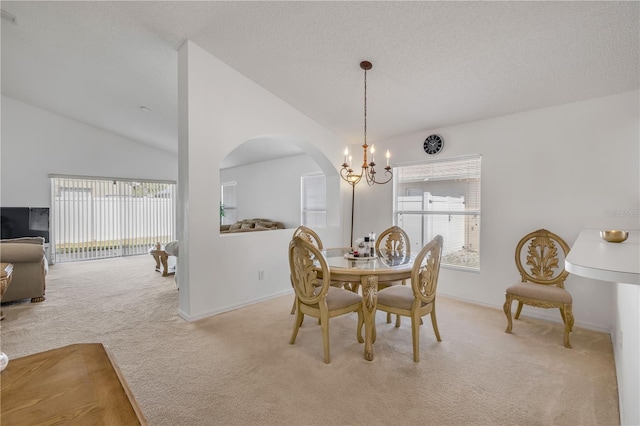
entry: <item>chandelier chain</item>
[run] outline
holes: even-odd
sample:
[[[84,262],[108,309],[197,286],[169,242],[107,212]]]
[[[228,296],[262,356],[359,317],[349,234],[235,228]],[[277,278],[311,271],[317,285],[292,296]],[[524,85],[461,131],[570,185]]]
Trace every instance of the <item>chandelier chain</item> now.
[[[364,73],[364,144],[366,147],[367,143],[367,71],[365,68]]]

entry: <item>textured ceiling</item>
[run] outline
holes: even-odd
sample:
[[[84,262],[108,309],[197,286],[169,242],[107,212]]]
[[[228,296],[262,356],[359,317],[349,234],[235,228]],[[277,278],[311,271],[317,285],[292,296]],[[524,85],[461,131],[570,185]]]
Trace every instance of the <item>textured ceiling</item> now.
[[[365,59],[374,63],[368,75],[368,139],[372,141],[398,135],[638,89],[640,78],[640,3],[632,2],[289,2],[202,1],[194,2],[1,2],[2,9],[17,16],[17,26],[2,20],[2,93],[120,135],[177,153],[177,51],[187,38],[342,137],[346,143],[356,143],[362,138],[363,76],[358,62]],[[151,112],[140,110],[144,104]]]

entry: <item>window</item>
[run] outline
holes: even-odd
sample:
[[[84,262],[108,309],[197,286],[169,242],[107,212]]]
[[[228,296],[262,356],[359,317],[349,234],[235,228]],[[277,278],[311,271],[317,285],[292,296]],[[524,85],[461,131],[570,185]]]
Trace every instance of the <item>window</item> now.
[[[415,164],[394,168],[394,216],[396,224],[401,227],[408,233],[412,247],[412,252],[416,252],[437,235],[442,235],[444,240],[442,266],[479,271],[480,261],[480,194],[481,156],[474,156]]]
[[[322,227],[326,226],[326,177],[322,174],[313,174],[311,175],[305,175],[301,177],[301,224],[310,227]]]
[[[176,182],[159,181],[136,181],[124,179],[51,175],[53,248],[52,253],[54,262],[60,262],[143,254],[158,242],[166,243],[175,239]]]
[[[237,220],[237,213],[236,194],[237,182],[228,182],[222,184],[221,189],[221,204],[220,208],[221,222],[222,225],[235,223]]]

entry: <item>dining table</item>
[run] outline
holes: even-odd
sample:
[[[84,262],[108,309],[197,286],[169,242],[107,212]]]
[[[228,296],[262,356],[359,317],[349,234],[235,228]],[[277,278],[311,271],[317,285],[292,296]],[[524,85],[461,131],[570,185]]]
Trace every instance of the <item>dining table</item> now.
[[[363,315],[365,331],[364,345],[364,358],[369,361],[374,359],[373,346],[376,338],[375,323],[378,283],[407,280],[411,277],[415,256],[398,252],[390,252],[384,249],[376,250],[373,256],[363,257],[354,257],[350,248],[329,248],[322,251],[330,270],[332,283],[337,281],[350,284],[349,289],[356,292],[362,291],[363,303]]]

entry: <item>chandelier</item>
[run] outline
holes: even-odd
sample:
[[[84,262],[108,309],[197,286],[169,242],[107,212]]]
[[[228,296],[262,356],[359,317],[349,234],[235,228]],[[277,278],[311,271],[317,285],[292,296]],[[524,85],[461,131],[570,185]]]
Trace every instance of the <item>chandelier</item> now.
[[[390,152],[386,150],[386,167],[384,167],[384,178],[380,180],[376,175],[375,148],[372,144],[370,149],[371,161],[367,163],[367,150],[369,147],[367,144],[367,71],[372,69],[372,64],[368,61],[361,61],[360,66],[364,71],[364,144],[362,145],[363,151],[363,161],[360,173],[356,174],[352,168],[352,158],[349,154],[348,148],[345,148],[344,155],[345,155],[340,174],[343,180],[344,180],[354,187],[361,181],[363,177],[370,186],[377,184],[386,184],[392,179],[393,174],[389,165]]]

